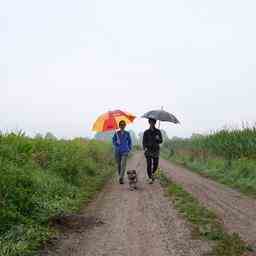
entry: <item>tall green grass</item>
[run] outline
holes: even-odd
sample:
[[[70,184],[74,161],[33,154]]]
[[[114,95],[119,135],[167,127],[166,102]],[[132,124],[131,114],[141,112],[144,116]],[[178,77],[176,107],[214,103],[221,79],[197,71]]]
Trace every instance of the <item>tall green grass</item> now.
[[[21,133],[17,134],[4,134],[0,135],[0,256],[21,256],[34,255],[40,244],[49,237],[50,231],[48,224],[49,218],[58,214],[77,211],[83,202],[89,201],[96,191],[100,189],[104,182],[113,172],[113,161],[111,145],[93,140],[76,139],[72,140],[55,140],[39,138],[35,139],[30,138]]]
[[[171,149],[176,152],[179,150],[189,150],[192,155],[204,157],[209,155],[214,156],[218,156],[222,157],[226,159],[242,159],[240,158],[256,159],[256,127],[250,127],[252,128],[236,129],[225,129],[212,133],[208,135],[201,135],[193,136],[189,139],[176,139],[170,140],[165,143],[165,147]]]
[[[211,133],[211,134],[202,136],[202,135],[193,136],[188,139],[180,139],[178,138],[166,141],[163,148],[164,153],[166,157],[183,164],[187,166],[191,169],[226,184],[239,189],[246,193],[256,195],[256,127],[249,127],[241,129],[225,129]]]

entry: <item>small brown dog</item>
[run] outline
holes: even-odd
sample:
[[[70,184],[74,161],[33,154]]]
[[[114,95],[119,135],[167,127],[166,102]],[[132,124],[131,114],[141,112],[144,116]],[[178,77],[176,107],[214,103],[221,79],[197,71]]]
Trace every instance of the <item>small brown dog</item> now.
[[[136,170],[128,170],[127,173],[128,178],[129,182],[129,186],[130,190],[138,189],[137,188],[137,180],[138,182]]]

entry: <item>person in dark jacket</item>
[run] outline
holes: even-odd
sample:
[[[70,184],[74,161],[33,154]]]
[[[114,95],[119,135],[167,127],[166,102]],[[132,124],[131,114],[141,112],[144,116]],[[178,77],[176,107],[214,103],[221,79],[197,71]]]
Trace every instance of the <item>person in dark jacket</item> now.
[[[114,134],[113,139],[112,137],[112,142],[115,148],[115,156],[118,168],[119,179],[119,183],[122,184],[124,183],[124,178],[126,167],[126,163],[128,156],[128,155],[132,148],[132,143],[129,131],[125,131],[126,123],[123,119],[119,122],[119,126],[120,130]]]
[[[151,185],[152,184],[154,180],[154,174],[158,168],[159,160],[160,146],[159,146],[163,141],[161,131],[155,127],[156,121],[155,119],[149,119],[150,128],[145,131],[143,135],[143,150],[144,148],[145,155],[147,162],[147,173],[150,180]]]

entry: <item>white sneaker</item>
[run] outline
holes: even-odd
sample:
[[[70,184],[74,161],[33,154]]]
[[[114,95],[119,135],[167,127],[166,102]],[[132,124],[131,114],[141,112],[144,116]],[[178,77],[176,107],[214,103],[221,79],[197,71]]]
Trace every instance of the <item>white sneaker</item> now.
[[[149,184],[153,184],[154,182],[154,180],[153,179],[149,179]]]

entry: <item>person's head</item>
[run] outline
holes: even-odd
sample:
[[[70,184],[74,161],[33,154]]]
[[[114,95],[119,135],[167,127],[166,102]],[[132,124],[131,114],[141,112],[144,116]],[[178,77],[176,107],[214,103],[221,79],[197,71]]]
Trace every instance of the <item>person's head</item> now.
[[[149,118],[148,122],[149,122],[151,128],[154,128],[156,123],[156,120],[152,118]]]
[[[122,130],[124,130],[126,126],[126,122],[123,120],[122,119],[119,123],[119,128]]]

